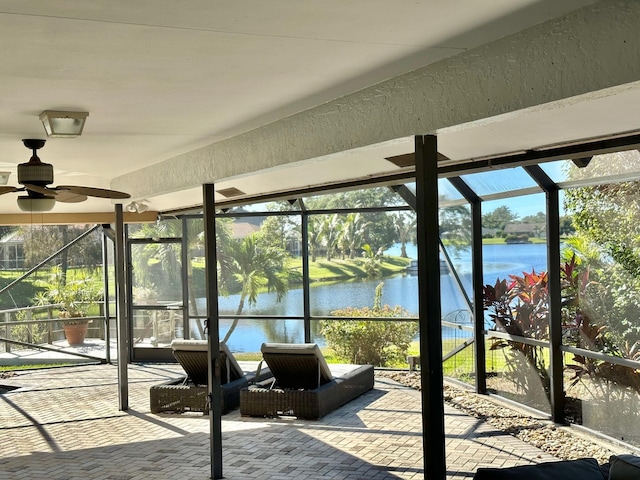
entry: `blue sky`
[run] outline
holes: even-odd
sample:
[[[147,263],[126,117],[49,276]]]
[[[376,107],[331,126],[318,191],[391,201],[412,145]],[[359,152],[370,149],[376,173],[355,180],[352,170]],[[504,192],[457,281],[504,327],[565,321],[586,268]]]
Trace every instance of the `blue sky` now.
[[[545,202],[545,195],[542,193],[539,194],[529,195],[483,202],[482,207],[482,213],[484,214],[489,213],[499,207],[504,205],[508,206],[513,213],[518,215],[520,219],[527,216],[537,214],[539,211],[545,213],[546,209]],[[561,189],[560,194],[560,216],[564,215],[563,201],[564,197],[564,193]]]
[[[462,179],[477,193],[482,196],[530,188],[537,186],[532,177],[522,168],[495,170],[467,175],[461,175]],[[544,193],[528,195],[483,202],[482,207],[483,214],[488,213],[503,205],[508,206],[513,213],[517,214],[519,218],[537,214],[546,210]],[[566,179],[566,161],[557,161],[539,165],[553,181],[561,181]],[[561,216],[564,212],[563,205],[564,193],[561,189],[560,194]]]

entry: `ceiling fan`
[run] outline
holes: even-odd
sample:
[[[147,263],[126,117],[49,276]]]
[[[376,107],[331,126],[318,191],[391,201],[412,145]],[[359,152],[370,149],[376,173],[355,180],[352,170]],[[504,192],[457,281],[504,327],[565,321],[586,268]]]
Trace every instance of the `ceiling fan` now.
[[[41,161],[37,155],[37,150],[43,147],[46,141],[42,139],[23,139],[23,145],[32,151],[32,156],[28,162],[19,164],[17,168],[18,176],[18,182],[23,187],[5,186],[0,186],[0,195],[15,192],[26,192],[27,195],[18,196],[18,206],[24,211],[47,211],[52,209],[56,201],[67,203],[76,203],[84,201],[89,197],[94,197],[110,199],[125,199],[130,198],[129,194],[113,190],[85,186],[61,185],[54,187],[49,187],[53,182],[53,166]]]

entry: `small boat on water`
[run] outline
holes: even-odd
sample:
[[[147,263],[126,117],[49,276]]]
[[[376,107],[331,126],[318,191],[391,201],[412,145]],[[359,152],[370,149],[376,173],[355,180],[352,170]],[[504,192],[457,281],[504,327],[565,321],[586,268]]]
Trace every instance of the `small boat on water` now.
[[[412,259],[409,265],[405,270],[406,273],[412,275],[417,275],[418,271],[418,260]],[[449,270],[448,265],[446,261],[440,258],[440,274],[448,274]]]

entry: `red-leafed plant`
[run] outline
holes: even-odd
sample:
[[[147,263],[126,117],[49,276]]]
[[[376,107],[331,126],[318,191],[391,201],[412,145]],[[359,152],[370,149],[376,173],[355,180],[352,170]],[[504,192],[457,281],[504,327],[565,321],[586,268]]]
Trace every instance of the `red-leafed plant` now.
[[[483,305],[493,323],[496,330],[515,336],[544,340],[548,338],[548,281],[546,273],[537,273],[535,271],[521,276],[509,275],[509,281],[497,279],[494,286],[484,285]],[[550,380],[543,348],[509,339],[493,338],[490,349],[495,350],[502,349],[507,356],[507,365],[510,377],[523,392],[531,392],[534,387],[532,383],[536,377],[548,398],[550,394]],[[535,378],[529,373],[535,371]]]
[[[601,285],[591,279],[589,269],[578,264],[575,255],[561,266],[561,301],[563,340],[565,344],[622,358],[639,359],[637,344],[630,348],[619,345],[609,333],[606,324],[606,307],[602,301]],[[495,285],[484,286],[483,306],[495,330],[515,336],[544,340],[549,339],[549,298],[547,272],[538,273],[534,271],[520,276],[510,275],[508,279],[497,279]],[[550,380],[546,362],[548,356],[544,347],[527,344],[515,339],[494,338],[491,345],[492,350],[500,349],[505,352],[509,376],[524,394],[530,394],[534,389],[533,381],[536,377],[549,399],[550,393]],[[606,381],[603,385],[609,384],[628,387],[640,393],[640,370],[580,355],[573,355],[573,363],[566,365],[572,371],[571,386],[588,377]],[[536,372],[534,377],[529,372]]]

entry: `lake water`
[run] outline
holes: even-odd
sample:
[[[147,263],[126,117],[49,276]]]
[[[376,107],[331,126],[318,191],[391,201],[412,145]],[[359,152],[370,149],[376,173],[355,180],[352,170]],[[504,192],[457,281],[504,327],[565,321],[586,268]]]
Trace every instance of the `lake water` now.
[[[372,306],[376,286],[383,280],[383,302],[392,306],[400,305],[413,315],[418,315],[418,291],[417,276],[405,274],[383,279],[331,284],[312,287],[310,291],[310,301],[312,316],[330,315],[331,311],[351,306],[356,307]],[[483,247],[484,283],[493,285],[497,278],[503,279],[512,274],[520,275],[524,272],[546,271],[546,244],[515,244],[511,245],[487,245]],[[232,351],[258,351],[263,341],[292,343],[304,341],[303,320],[241,320],[228,342]],[[302,289],[293,289],[288,292],[282,302],[278,303],[274,293],[261,294],[255,306],[245,305],[243,315],[284,315],[303,316]],[[442,318],[461,310],[468,310],[468,306],[453,275],[444,272],[441,277]],[[461,252],[450,257],[466,292],[471,292],[471,265],[469,252]],[[235,313],[239,300],[239,295],[219,298],[219,314],[231,315]],[[318,322],[312,322],[312,340],[323,345],[325,340],[318,333]],[[233,320],[220,319],[220,334],[222,339]],[[443,328],[443,337],[449,337],[462,334],[457,329]],[[415,246],[408,246],[408,256],[417,258]],[[387,255],[399,255],[399,246],[386,252]]]

